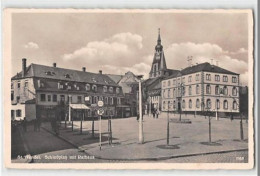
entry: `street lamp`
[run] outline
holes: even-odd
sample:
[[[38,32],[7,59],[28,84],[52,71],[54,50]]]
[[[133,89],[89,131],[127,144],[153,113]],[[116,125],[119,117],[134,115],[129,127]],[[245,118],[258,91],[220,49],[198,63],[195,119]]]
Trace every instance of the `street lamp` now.
[[[168,103],[167,114],[167,145],[169,145],[169,122],[170,124],[169,119],[169,110],[171,104],[172,104],[169,100],[168,102],[167,105]]]
[[[141,80],[143,76],[144,75],[138,75],[137,78],[138,78],[139,86],[139,143],[142,144],[144,143],[143,128],[143,123],[142,108],[142,93],[141,84]]]
[[[182,107],[183,103],[182,105],[182,101],[183,89],[184,85],[182,82],[180,85],[180,114],[179,121],[181,121]]]

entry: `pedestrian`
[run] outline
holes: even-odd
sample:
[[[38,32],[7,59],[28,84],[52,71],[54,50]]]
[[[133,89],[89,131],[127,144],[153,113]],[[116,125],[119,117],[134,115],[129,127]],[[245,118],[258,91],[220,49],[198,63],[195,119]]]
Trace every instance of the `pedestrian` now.
[[[25,116],[22,123],[24,132],[27,132],[27,121]]]
[[[160,114],[158,107],[156,110],[156,117],[158,120],[159,112]]]
[[[156,114],[155,109],[152,110],[153,118],[155,118],[155,112]]]
[[[231,114],[230,119],[232,123],[233,120],[233,114]]]

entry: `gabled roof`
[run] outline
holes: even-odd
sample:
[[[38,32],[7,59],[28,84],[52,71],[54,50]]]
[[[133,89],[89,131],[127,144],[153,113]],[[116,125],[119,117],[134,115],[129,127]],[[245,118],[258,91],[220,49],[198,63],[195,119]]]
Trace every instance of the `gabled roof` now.
[[[25,78],[28,77],[46,78],[64,81],[87,82],[87,83],[109,85],[118,86],[115,81],[114,81],[109,77],[106,75],[98,73],[94,73],[86,72],[75,70],[67,69],[63,68],[46,66],[42,65],[34,64],[32,64],[27,67],[25,74]],[[23,78],[22,76],[22,72],[21,72],[11,78],[14,79],[19,79]]]
[[[122,79],[123,75],[119,75],[109,74],[105,74],[110,78],[116,83],[117,83]]]

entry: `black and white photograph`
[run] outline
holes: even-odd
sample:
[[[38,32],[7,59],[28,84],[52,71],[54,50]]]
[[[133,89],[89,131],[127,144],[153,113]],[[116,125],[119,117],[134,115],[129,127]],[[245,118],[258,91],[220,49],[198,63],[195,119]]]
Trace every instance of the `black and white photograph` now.
[[[157,9],[135,10],[111,10],[101,9],[97,10],[49,9],[5,9],[5,52],[3,60],[4,64],[4,118],[6,126],[5,133],[5,162],[9,168],[54,168],[58,162],[62,168],[105,169],[236,169],[250,169],[254,166],[253,91],[253,13],[251,9],[221,10],[161,10]]]

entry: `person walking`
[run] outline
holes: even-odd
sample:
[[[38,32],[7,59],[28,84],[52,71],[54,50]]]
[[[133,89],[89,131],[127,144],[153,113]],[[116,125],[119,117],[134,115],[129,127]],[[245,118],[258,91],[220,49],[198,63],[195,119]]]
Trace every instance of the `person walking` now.
[[[155,118],[155,113],[156,115],[155,109],[152,110],[153,118]]]
[[[159,113],[159,109],[156,109],[156,117],[158,120]]]

